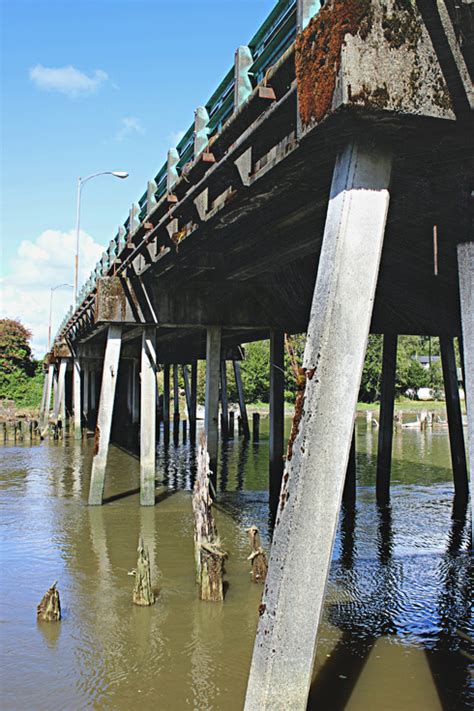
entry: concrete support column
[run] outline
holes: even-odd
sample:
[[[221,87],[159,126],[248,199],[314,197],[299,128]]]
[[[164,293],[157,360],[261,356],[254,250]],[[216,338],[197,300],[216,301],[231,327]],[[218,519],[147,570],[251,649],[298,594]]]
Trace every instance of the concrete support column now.
[[[138,365],[134,359],[132,362],[132,423],[136,424],[139,420],[140,407],[139,404],[139,394],[138,371]]]
[[[242,428],[244,437],[249,440],[250,437],[250,430],[249,426],[244,394],[243,385],[241,376],[240,363],[239,361],[233,361],[234,373],[238,396],[241,421]]]
[[[464,371],[464,385],[468,422],[468,430],[471,494],[471,509],[474,510],[473,500],[474,486],[474,241],[458,245],[457,252],[461,312]],[[472,519],[472,537],[474,541],[474,513]]]
[[[213,473],[213,479],[215,484],[217,477],[218,437],[218,422],[219,388],[220,356],[221,350],[221,328],[216,326],[212,326],[207,328],[206,353],[206,379],[205,402],[205,430],[210,461],[210,468]]]
[[[51,405],[51,399],[53,383],[54,371],[54,364],[49,364],[47,374],[45,380],[45,395],[44,406],[42,410],[41,417],[41,427],[44,428],[47,424],[49,420],[49,416]]]
[[[270,371],[269,426],[269,496],[270,518],[272,525],[275,523],[283,473],[284,425],[284,334],[280,331],[272,331],[270,335]]]
[[[227,439],[228,435],[229,427],[228,395],[227,392],[227,381],[226,360],[222,359],[220,366],[220,376],[221,408],[221,426],[223,439]]]
[[[53,374],[53,404],[52,408],[53,412],[53,418],[55,415],[57,409],[58,415],[59,413],[58,390],[58,368],[54,367]]]
[[[173,368],[173,438],[175,446],[179,445],[179,427],[180,423],[179,400],[179,372],[178,365],[174,363]]]
[[[169,440],[170,418],[170,368],[169,364],[165,364],[163,372],[163,422],[165,443]]]
[[[380,411],[380,425],[378,435],[378,445],[376,487],[376,495],[378,504],[384,506],[390,501],[390,483],[393,430],[396,364],[397,348],[397,334],[384,334],[383,341],[382,372]]]
[[[196,440],[197,407],[197,360],[194,360],[191,365],[191,406],[192,416],[190,422],[190,439],[193,444]]]
[[[440,337],[440,348],[448,423],[454,486],[456,498],[463,501],[467,501],[468,495],[468,481],[466,457],[457,376],[457,372],[453,338],[447,337]]]
[[[96,379],[97,375],[95,370],[90,371],[90,389],[91,405],[91,409],[95,414],[97,410],[97,398],[96,383]]]
[[[82,408],[84,419],[84,423],[87,430],[89,423],[89,371],[89,367],[86,365],[83,369],[83,403]]]
[[[57,384],[55,396],[54,410],[53,417],[55,422],[61,417],[63,427],[65,427],[65,382],[67,367],[67,361],[65,358],[61,358],[59,366],[59,370],[57,378]]]
[[[116,385],[117,381],[122,337],[122,330],[121,325],[113,324],[108,329],[102,376],[99,407],[95,436],[94,454],[89,495],[89,505],[101,505],[102,501],[105,481],[105,475],[113,413]]]
[[[141,387],[140,410],[140,505],[155,505],[155,469],[156,447],[156,393],[157,389],[156,376],[156,330],[154,326],[143,327],[142,337],[141,360]]]
[[[299,426],[285,470],[288,480],[284,486],[278,512],[250,673],[245,706],[246,711],[303,711],[306,707],[312,672],[318,631],[350,449],[358,394],[371,318],[389,200],[389,185],[392,159],[389,151],[359,143],[351,143],[338,155],[334,171],[303,363],[306,373],[304,404]]]
[[[81,394],[81,364],[78,358],[73,358],[73,406],[74,428],[74,439],[81,439],[82,435],[82,417]]]

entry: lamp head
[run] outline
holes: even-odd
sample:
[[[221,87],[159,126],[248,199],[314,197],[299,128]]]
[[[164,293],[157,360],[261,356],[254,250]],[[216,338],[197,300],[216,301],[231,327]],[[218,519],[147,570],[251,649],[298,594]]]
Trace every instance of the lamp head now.
[[[113,170],[112,175],[121,179],[124,179],[128,177],[129,175],[129,173],[128,172],[120,171],[114,171]]]

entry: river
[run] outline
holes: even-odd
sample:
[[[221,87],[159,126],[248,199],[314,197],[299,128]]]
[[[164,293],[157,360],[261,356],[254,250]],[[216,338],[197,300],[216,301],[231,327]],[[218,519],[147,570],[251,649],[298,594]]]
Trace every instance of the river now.
[[[93,442],[58,441],[0,447],[1,471],[0,517],[1,521],[0,704],[6,710],[144,709],[214,711],[242,710],[262,587],[250,583],[246,526],[257,524],[267,550],[269,545],[267,494],[268,424],[263,418],[259,444],[235,439],[221,450],[216,516],[219,533],[229,556],[226,566],[227,593],[223,605],[199,602],[194,579],[191,495],[194,461],[191,445],[159,445],[157,503],[153,509],[138,506],[138,458],[113,446],[110,452],[104,507],[87,507],[87,499]],[[472,708],[474,693],[469,657],[474,651],[462,634],[474,635],[471,604],[469,513],[453,512],[453,492],[447,429],[399,431],[394,438],[391,508],[379,512],[373,499],[377,434],[362,423],[357,428],[357,502],[355,510],[341,511],[308,708],[329,711],[413,711]],[[158,600],[152,608],[137,608],[130,602],[139,533],[149,547]],[[37,623],[36,604],[56,579],[64,615],[61,623]]]

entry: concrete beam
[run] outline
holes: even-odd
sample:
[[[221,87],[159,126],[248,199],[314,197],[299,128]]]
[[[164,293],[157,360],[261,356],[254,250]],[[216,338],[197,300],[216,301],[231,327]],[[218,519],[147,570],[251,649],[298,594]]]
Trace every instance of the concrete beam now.
[[[142,337],[141,362],[141,388],[140,411],[140,505],[154,505],[155,501],[156,425],[156,392],[157,388],[156,375],[157,366],[156,361],[156,329],[152,327],[144,327]]]
[[[104,359],[98,416],[95,434],[95,441],[88,505],[101,505],[102,501],[105,482],[105,476],[112,421],[121,347],[121,325],[109,325]]]
[[[389,151],[361,144],[350,144],[338,157],[334,171],[322,247],[309,324],[304,360],[306,387],[299,426],[285,470],[286,483],[281,495],[250,673],[245,706],[245,711],[301,711],[305,710],[311,680],[317,637],[352,437],[357,400],[378,274],[389,199],[389,186],[392,159]]]
[[[474,241],[458,245],[457,254],[461,311],[462,335],[465,380],[464,384],[468,421],[468,430],[471,500],[471,508],[474,509],[473,503],[474,485]],[[474,541],[474,515],[472,515],[472,532]]]
[[[212,326],[207,329],[206,352],[206,378],[205,401],[205,430],[210,461],[210,468],[213,473],[213,480],[215,485],[217,478],[218,436],[219,381],[221,350],[221,328],[217,326]]]

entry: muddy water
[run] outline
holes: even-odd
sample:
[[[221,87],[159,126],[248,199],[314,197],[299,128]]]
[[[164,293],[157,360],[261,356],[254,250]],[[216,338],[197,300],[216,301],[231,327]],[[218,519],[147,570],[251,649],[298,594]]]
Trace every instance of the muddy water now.
[[[220,534],[229,553],[225,604],[199,603],[194,582],[190,489],[193,479],[194,459],[189,445],[159,450],[157,506],[141,509],[138,500],[138,460],[117,448],[112,448],[103,508],[89,508],[86,504],[93,442],[77,444],[73,441],[1,448],[1,549],[0,672],[2,709],[155,709],[177,711],[183,709],[236,711],[242,708],[261,590],[249,581],[245,527],[256,522],[268,547],[266,480],[269,451],[265,419],[260,444],[246,444],[236,438],[221,454],[217,518]],[[452,489],[447,433],[442,428],[432,432],[403,431],[395,436],[391,509],[378,512],[373,495],[376,435],[364,426],[357,433],[358,497],[356,508],[341,513],[309,706],[330,711],[468,709],[474,698],[468,655],[474,652],[456,630],[474,635],[470,611],[469,524],[464,511],[452,516]],[[154,607],[140,610],[130,603],[138,533],[149,545],[158,600]],[[34,608],[52,581],[59,580],[64,619],[60,624],[37,624]]]

